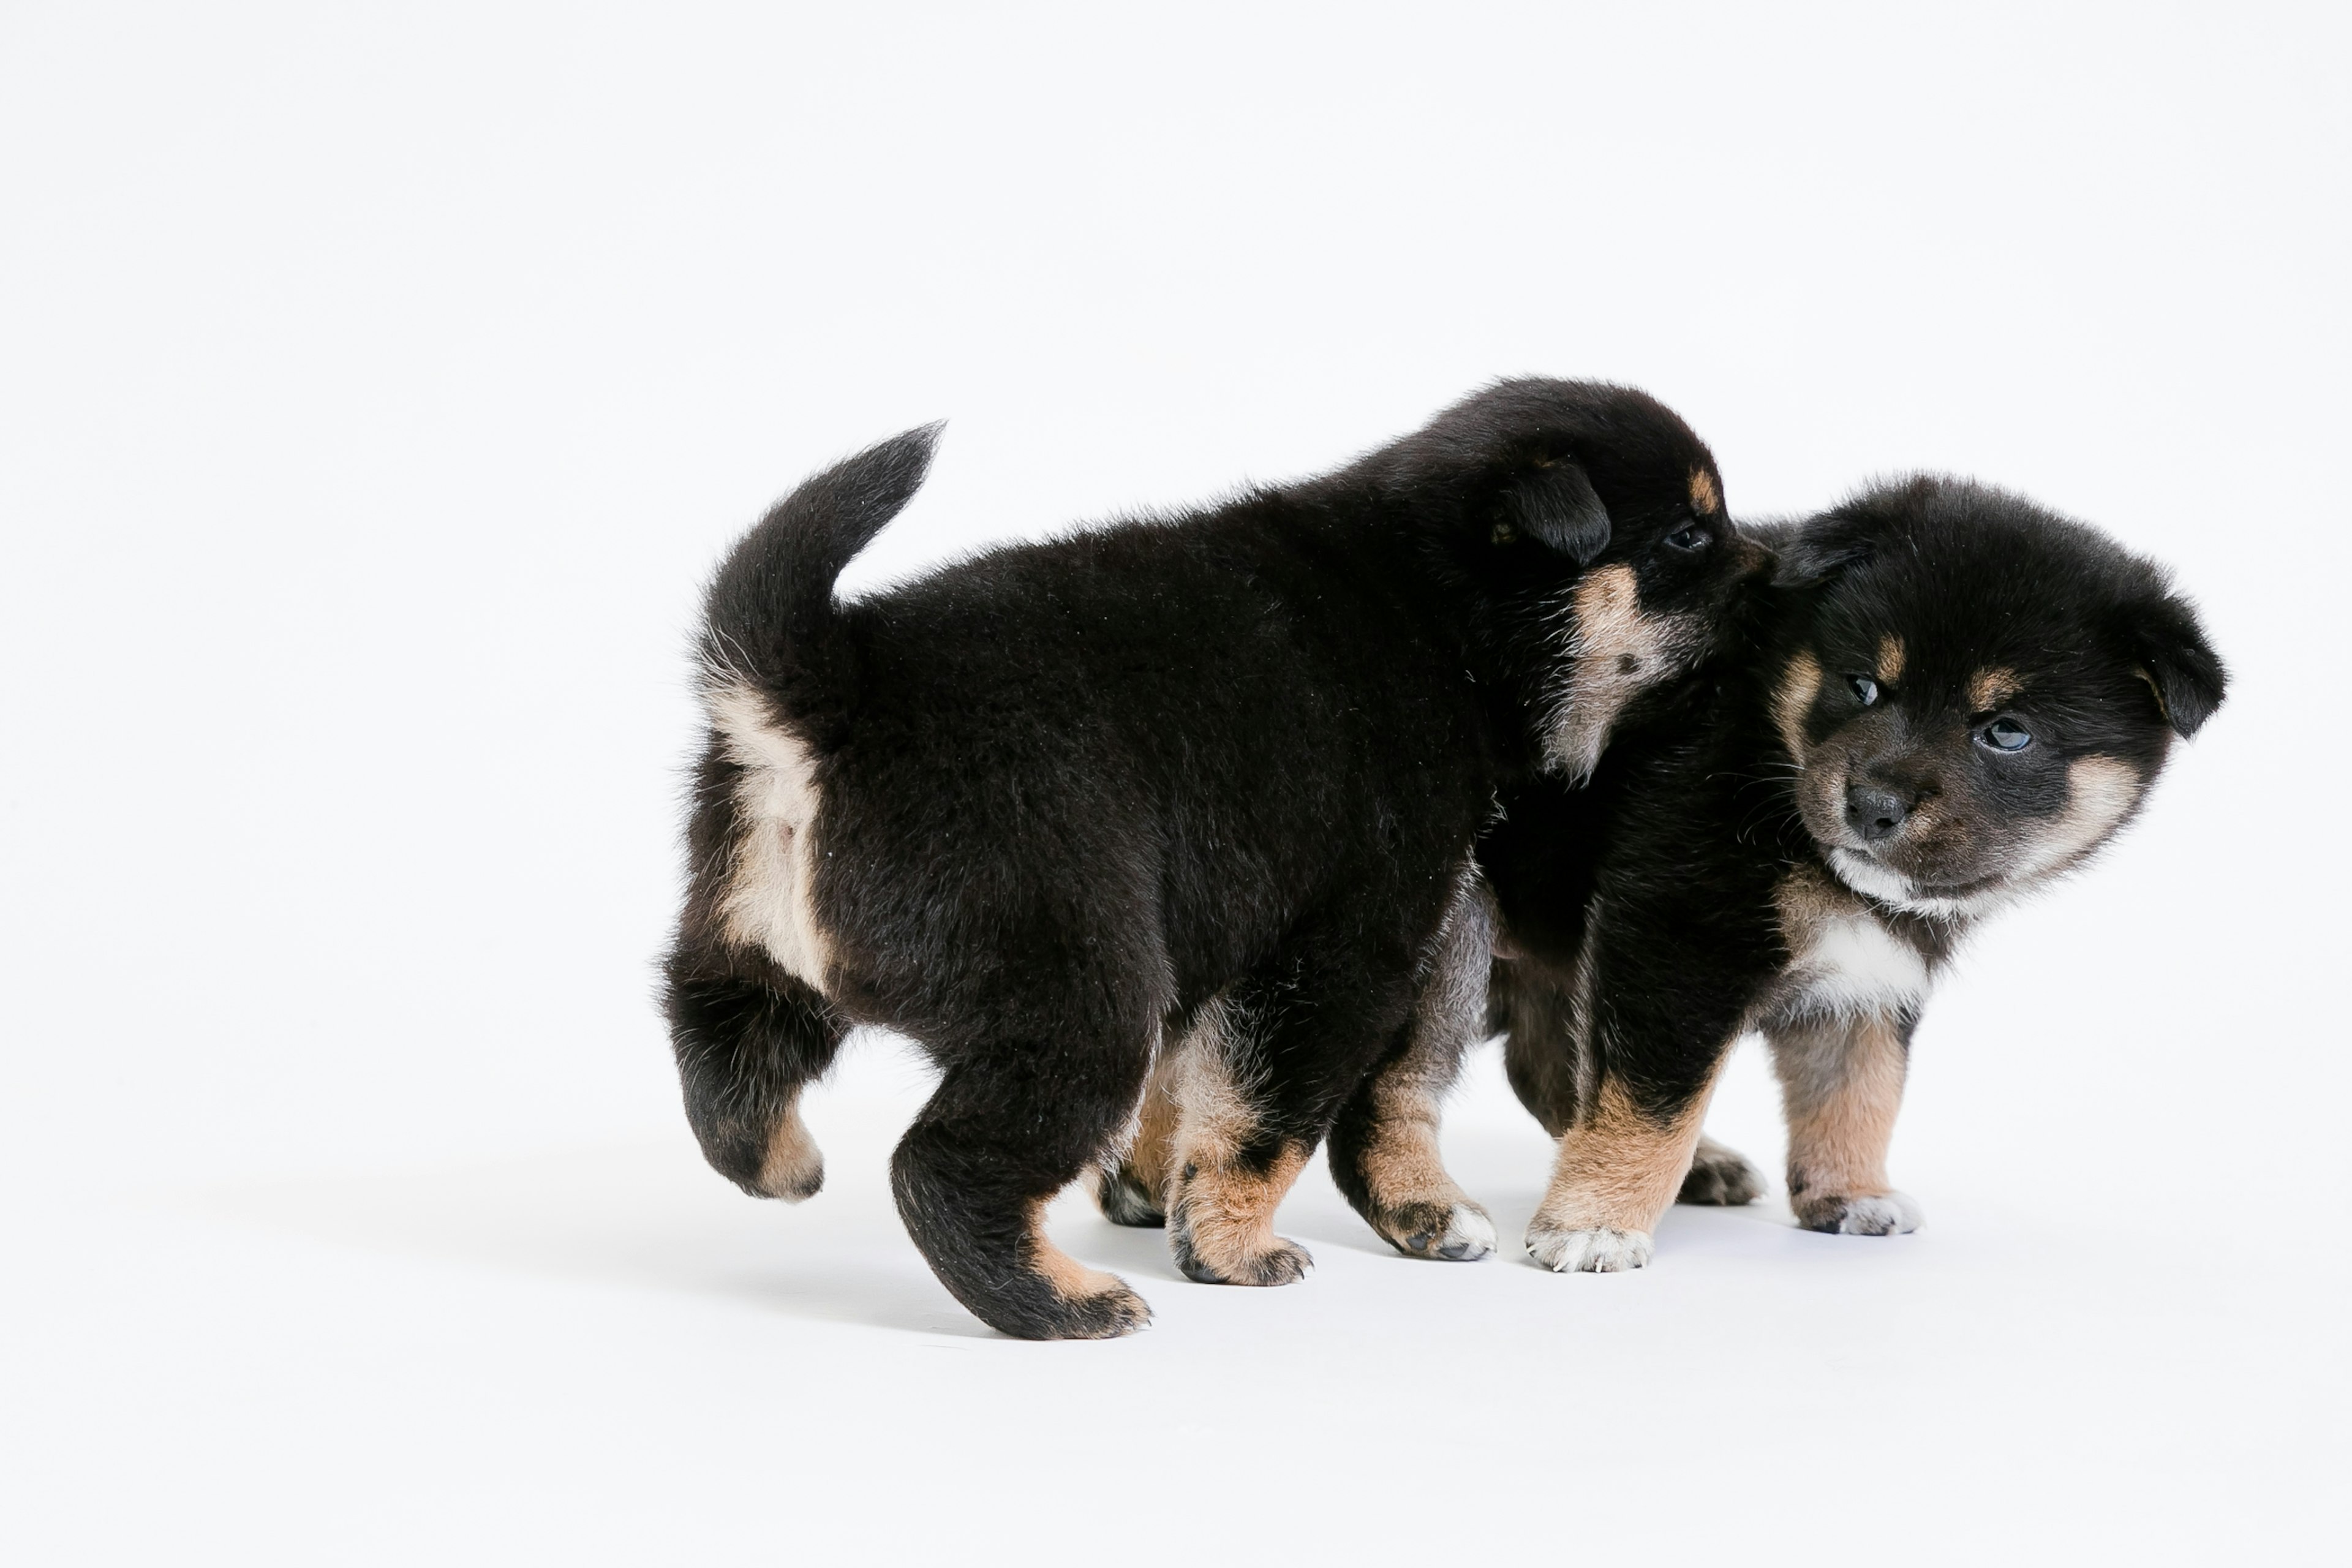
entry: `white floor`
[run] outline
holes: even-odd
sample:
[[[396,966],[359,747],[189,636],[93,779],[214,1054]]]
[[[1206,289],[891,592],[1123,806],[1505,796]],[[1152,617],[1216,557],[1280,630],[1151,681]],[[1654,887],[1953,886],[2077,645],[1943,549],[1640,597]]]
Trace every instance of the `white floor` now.
[[[2339,1544],[2346,1389],[2341,1249],[2306,1244],[2301,1216],[2229,1219],[2228,1204],[2133,1205],[2133,1161],[2055,1159],[2050,1173],[2111,1178],[2057,1190],[1939,1135],[1901,1167],[1931,1217],[1906,1239],[1826,1238],[1795,1230],[1782,1205],[1673,1214],[1647,1272],[1555,1278],[1510,1255],[1470,1266],[1407,1261],[1374,1240],[1316,1168],[1282,1214],[1318,1261],[1304,1284],[1265,1292],[1195,1286],[1174,1273],[1156,1233],[1110,1227],[1076,1194],[1055,1213],[1063,1245],[1138,1284],[1159,1314],[1149,1332],[1116,1344],[1025,1344],[997,1338],[964,1314],[928,1274],[891,1214],[882,1165],[923,1076],[887,1039],[870,1039],[818,1098],[811,1116],[832,1157],[828,1190],[799,1209],[750,1202],[703,1168],[686,1137],[373,1176],[220,1184],[76,1206],[18,1226],[18,1331],[8,1344],[18,1562],[518,1563],[1046,1561],[1418,1562],[1607,1551],[1672,1563],[1704,1546],[1763,1562],[2307,1562]],[[1549,1145],[1512,1104],[1489,1050],[1455,1107],[1450,1157],[1513,1237],[1535,1205]],[[1751,1047],[1719,1100],[1716,1126],[1771,1156],[1769,1084]]]

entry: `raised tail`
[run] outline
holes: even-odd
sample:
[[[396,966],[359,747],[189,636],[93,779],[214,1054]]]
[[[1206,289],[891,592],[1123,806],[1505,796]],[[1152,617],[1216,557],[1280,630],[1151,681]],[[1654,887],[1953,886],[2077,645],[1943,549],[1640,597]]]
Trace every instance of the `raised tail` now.
[[[934,422],[877,444],[803,482],[746,534],[718,572],[707,596],[701,651],[706,667],[726,679],[753,683],[776,700],[787,714],[820,729],[845,710],[854,689],[855,672],[837,634],[833,584],[850,561],[901,510],[924,481],[941,425]]]

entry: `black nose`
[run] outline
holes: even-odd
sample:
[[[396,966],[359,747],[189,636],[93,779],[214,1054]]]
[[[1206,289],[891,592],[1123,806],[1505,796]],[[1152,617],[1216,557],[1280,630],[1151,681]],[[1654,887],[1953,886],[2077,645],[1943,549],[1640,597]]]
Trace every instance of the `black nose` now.
[[[1899,795],[1880,787],[1855,784],[1848,786],[1846,814],[1848,824],[1867,842],[1877,842],[1897,832],[1907,818],[1911,805]]]

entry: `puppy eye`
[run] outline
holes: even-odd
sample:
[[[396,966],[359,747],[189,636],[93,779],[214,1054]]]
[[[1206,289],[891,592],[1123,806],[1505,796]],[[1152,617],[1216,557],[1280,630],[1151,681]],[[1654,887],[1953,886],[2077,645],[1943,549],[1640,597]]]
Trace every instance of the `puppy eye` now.
[[[1850,675],[1847,679],[1854,695],[1864,707],[1874,706],[1880,696],[1880,689],[1877,682],[1870,677],[1859,675]]]
[[[1977,738],[1980,743],[1992,750],[2004,752],[2014,752],[2025,749],[2033,739],[2031,731],[2014,720],[2004,718],[1994,721],[1979,731]]]
[[[1705,528],[1693,524],[1665,537],[1664,543],[1677,551],[1695,552],[1703,548],[1711,542],[1711,534]]]

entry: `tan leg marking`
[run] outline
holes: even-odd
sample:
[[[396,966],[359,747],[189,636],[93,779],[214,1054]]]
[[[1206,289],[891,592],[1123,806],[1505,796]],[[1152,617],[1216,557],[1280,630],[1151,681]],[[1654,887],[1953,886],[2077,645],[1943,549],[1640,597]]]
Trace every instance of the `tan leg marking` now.
[[[1705,1095],[1673,1119],[1661,1122],[1635,1108],[1622,1083],[1604,1079],[1594,1114],[1564,1136],[1538,1218],[1557,1227],[1573,1229],[1605,1227],[1649,1232],[1668,1206],[1696,1152],[1704,1118]]]
[[[1916,1227],[1916,1210],[1890,1186],[1885,1163],[1899,1108],[1907,1068],[1907,1053],[1897,1020],[1875,1013],[1851,1016],[1810,1018],[1775,1026],[1769,1037],[1776,1075],[1780,1081],[1789,1131],[1788,1181],[1790,1205],[1806,1227],[1874,1235]]]
[[[1689,483],[1689,495],[1694,509],[1702,515],[1710,515],[1717,511],[1721,505],[1720,494],[1715,478],[1705,469],[1694,469]]]
[[[1664,1122],[1641,1111],[1615,1079],[1602,1079],[1592,1113],[1562,1137],[1551,1182],[1528,1232],[1528,1247],[1539,1262],[1559,1271],[1613,1271],[1642,1267],[1649,1260],[1655,1224],[1673,1202],[1690,1167],[1699,1140],[1712,1082],[1676,1115]]]
[[[1990,712],[2011,701],[2023,691],[2023,683],[2014,671],[2002,668],[1984,668],[1974,672],[1968,684],[1966,695],[1971,711],[1978,713]]]
[[[1819,695],[1822,673],[1821,664],[1811,651],[1801,649],[1790,658],[1775,690],[1772,708],[1777,731],[1792,759],[1802,764],[1807,752],[1803,722]]]
[[[1287,1284],[1302,1277],[1311,1261],[1303,1249],[1274,1234],[1273,1215],[1306,1163],[1309,1152],[1306,1145],[1286,1145],[1266,1171],[1252,1171],[1234,1163],[1211,1164],[1190,1159],[1180,1176],[1170,1223],[1181,1231],[1180,1262],[1190,1276],[1220,1283],[1258,1285]]]
[[[1146,1086],[1139,1111],[1136,1135],[1129,1155],[1129,1167],[1144,1187],[1165,1207],[1170,1180],[1176,1168],[1174,1162],[1181,1106],[1178,1097],[1178,1081],[1181,1069],[1179,1053],[1168,1053],[1156,1064]]]
[[[1369,1190],[1370,1224],[1384,1238],[1409,1255],[1462,1260],[1486,1256],[1495,1248],[1492,1218],[1457,1185],[1443,1164],[1439,1135],[1442,1097],[1457,1072],[1463,1055],[1486,1033],[1487,978],[1493,961],[1496,919],[1491,894],[1474,868],[1467,869],[1435,941],[1416,1006],[1412,1040],[1405,1052],[1377,1073],[1369,1087],[1372,1124],[1359,1158],[1358,1173]]]
[[[1257,1131],[1257,1113],[1244,1085],[1234,1080],[1229,1064],[1236,1041],[1250,1026],[1239,1010],[1220,1000],[1205,1008],[1180,1048],[1181,1062],[1173,1085],[1179,1107],[1173,1172],[1166,1188],[1170,1245],[1180,1267],[1189,1277],[1207,1282],[1261,1285],[1287,1283],[1303,1277],[1312,1261],[1304,1249],[1275,1235],[1274,1214],[1311,1152],[1306,1145],[1287,1145],[1262,1170],[1242,1159]]]
[[[1906,655],[1906,646],[1900,638],[1890,634],[1882,637],[1877,653],[1874,673],[1881,683],[1892,685],[1899,681],[1905,668]]]
[[[757,1180],[761,1190],[764,1194],[793,1204],[814,1195],[822,1185],[824,1164],[822,1153],[800,1116],[797,1089],[772,1133]]]
[[[1088,1268],[1058,1248],[1045,1233],[1044,1215],[1049,1199],[1033,1200],[1027,1215],[1024,1262],[1050,1281],[1057,1293],[1067,1300],[1080,1300],[1127,1290],[1125,1284],[1115,1275]]]
[[[1677,673],[1704,643],[1703,632],[1693,618],[1643,614],[1633,568],[1622,563],[1585,574],[1570,595],[1573,623],[1568,641],[1566,677],[1549,696],[1554,719],[1545,746],[1547,763],[1573,781],[1585,779],[1598,762],[1612,722],[1631,700],[1650,684]]]

